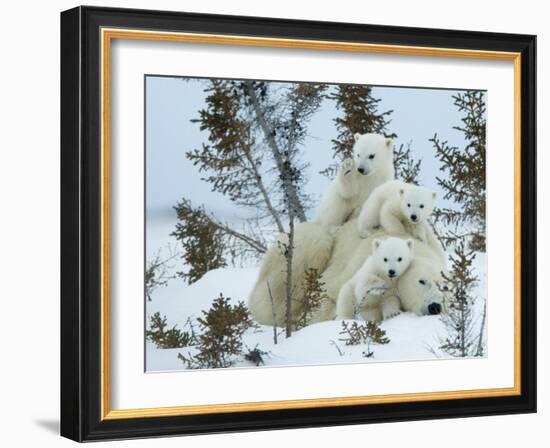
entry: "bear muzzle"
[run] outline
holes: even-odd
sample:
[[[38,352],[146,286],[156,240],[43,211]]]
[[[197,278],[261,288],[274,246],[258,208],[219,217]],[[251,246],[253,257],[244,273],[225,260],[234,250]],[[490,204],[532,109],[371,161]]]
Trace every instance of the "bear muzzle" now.
[[[437,315],[441,313],[441,304],[436,302],[433,302],[429,304],[427,308],[430,315]]]

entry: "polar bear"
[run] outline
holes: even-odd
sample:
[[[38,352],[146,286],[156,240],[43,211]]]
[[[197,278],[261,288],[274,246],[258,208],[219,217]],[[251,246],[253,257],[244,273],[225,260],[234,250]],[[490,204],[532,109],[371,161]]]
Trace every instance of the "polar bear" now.
[[[373,239],[373,254],[368,257],[359,270],[342,286],[336,302],[336,319],[353,319],[358,311],[367,320],[378,320],[378,314],[382,313],[382,319],[387,319],[400,313],[400,301],[397,293],[391,294],[385,293],[389,290],[393,290],[396,286],[396,282],[408,269],[414,257],[413,240],[392,237],[385,239]]]
[[[331,257],[320,279],[325,285],[326,292],[329,297],[314,314],[312,323],[336,319],[336,300],[342,287],[361,267],[367,258],[373,254],[373,240],[377,238],[381,239],[390,237],[390,235],[382,229],[377,229],[372,235],[365,239],[360,238],[357,232],[357,219],[352,219],[343,225],[336,233]],[[443,299],[441,294],[423,287],[420,280],[430,285],[440,283],[443,279],[441,273],[447,271],[446,262],[433,247],[425,242],[415,241],[414,246],[415,255],[408,270],[397,280],[397,286],[400,292],[401,307],[403,311],[411,311],[419,315],[428,314],[436,310],[440,304],[439,308],[441,312]],[[371,320],[382,320],[381,314],[376,316]],[[432,303],[436,304],[429,309],[428,308]],[[403,288],[398,287],[403,284]]]
[[[295,254],[292,267],[293,311],[294,319],[300,314],[304,293],[304,277],[308,268],[313,268],[323,273],[320,280],[324,283],[328,298],[315,313],[310,323],[336,319],[336,300],[341,288],[359,269],[372,252],[374,238],[389,238],[388,234],[380,229],[367,239],[361,239],[357,232],[357,219],[352,219],[343,225],[335,236],[331,236],[323,227],[315,223],[300,223],[295,226]],[[441,271],[446,272],[446,265],[429,245],[423,242],[415,241],[414,246],[415,257],[408,269],[398,280],[399,298],[403,311],[410,311],[419,315],[436,314],[443,308],[443,299],[434,285],[442,281]],[[256,283],[248,299],[248,307],[254,320],[260,324],[284,326],[286,306],[286,262],[278,242],[273,244],[264,256]],[[285,243],[287,240],[285,235],[281,235],[279,242]],[[372,320],[382,320],[381,313]]]
[[[441,269],[441,266],[434,262],[433,258],[416,256],[406,273],[399,278],[397,286],[397,291],[401,305],[403,310],[412,312],[419,316],[426,315],[436,315],[441,313],[447,311],[447,299],[445,289],[445,285],[446,281],[443,275],[447,273],[445,269]]]
[[[396,180],[385,183],[375,189],[363,205],[357,221],[357,229],[360,236],[365,239],[377,228],[381,226],[388,234],[399,236],[399,235],[410,234],[421,241],[427,242],[437,253],[442,260],[446,259],[443,249],[434,232],[428,220],[432,213],[436,199],[436,193],[426,188]]]
[[[254,320],[260,324],[285,326],[286,300],[286,260],[280,247],[288,242],[287,234],[282,234],[277,241],[272,245],[264,256],[261,265],[257,281],[248,299],[248,308]],[[304,277],[307,270],[312,268],[320,272],[324,270],[330,257],[334,238],[319,224],[303,222],[295,225],[294,238],[294,254],[292,262],[292,281],[293,303],[292,312],[294,321],[302,311],[302,301],[304,294]]]
[[[321,199],[318,215],[315,221],[334,234],[336,229],[350,218],[354,213],[365,201],[373,190],[378,186],[389,180],[394,179],[394,173],[393,156],[394,144],[393,140],[378,134],[369,133],[364,135],[354,134],[353,158],[344,160],[335,179],[328,186]]]

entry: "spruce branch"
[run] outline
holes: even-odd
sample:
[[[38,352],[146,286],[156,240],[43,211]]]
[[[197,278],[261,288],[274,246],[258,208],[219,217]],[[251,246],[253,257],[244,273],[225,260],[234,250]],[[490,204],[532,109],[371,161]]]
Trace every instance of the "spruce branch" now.
[[[463,113],[462,124],[452,128],[463,133],[467,144],[462,148],[450,145],[447,140],[442,140],[435,134],[431,141],[435,150],[436,156],[441,161],[441,170],[446,176],[440,176],[436,178],[444,193],[443,198],[454,202],[458,208],[441,208],[434,211],[435,222],[441,221],[447,226],[454,226],[454,233],[465,234],[458,228],[465,227],[471,227],[472,231],[469,240],[469,246],[479,251],[485,251],[486,196],[486,109],[484,92],[478,91],[467,91],[453,96],[454,105]],[[445,239],[450,243],[457,242],[456,238],[449,232]]]
[[[332,141],[334,150],[334,157],[342,160],[351,156],[354,143],[354,134],[358,133],[362,134],[371,133],[383,134],[388,137],[395,137],[395,134],[388,132],[387,128],[390,122],[388,118],[393,112],[393,110],[381,112],[378,110],[381,99],[374,97],[372,93],[372,87],[361,85],[346,85],[342,84],[337,86],[334,92],[329,95],[329,98],[335,101],[337,109],[342,112],[342,116],[335,118],[334,121],[339,132],[338,137]]]
[[[187,323],[190,327],[190,332],[178,329],[177,324],[168,330],[166,316],[162,317],[159,312],[157,312],[150,317],[149,327],[145,333],[146,339],[154,343],[157,347],[161,349],[180,348],[189,346],[196,343],[196,336],[193,327],[189,319]]]

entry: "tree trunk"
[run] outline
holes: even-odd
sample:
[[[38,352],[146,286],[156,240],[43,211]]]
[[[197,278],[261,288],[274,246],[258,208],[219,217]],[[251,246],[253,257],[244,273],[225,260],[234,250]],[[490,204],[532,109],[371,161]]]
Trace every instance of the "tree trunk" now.
[[[286,279],[286,338],[290,337],[292,333],[292,271],[293,255],[294,233],[294,223],[293,214],[291,213],[290,217],[288,237],[288,244],[285,251],[285,255],[287,268]]]
[[[284,157],[272,135],[273,129],[271,129],[260,106],[256,93],[250,81],[246,81],[247,90],[251,100],[254,111],[258,120],[258,122],[274,158],[279,174],[283,177],[285,176]],[[285,193],[288,197],[289,202],[289,206],[295,210],[295,214],[301,222],[305,222],[306,220],[305,210],[301,202],[294,184],[291,182],[287,182],[284,187],[285,189]]]

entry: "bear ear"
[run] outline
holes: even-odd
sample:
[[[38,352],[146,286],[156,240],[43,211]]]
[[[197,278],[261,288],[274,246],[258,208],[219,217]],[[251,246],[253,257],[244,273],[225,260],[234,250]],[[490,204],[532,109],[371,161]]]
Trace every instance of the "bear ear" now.
[[[408,248],[412,250],[414,246],[414,243],[412,239],[408,239],[407,242],[407,244]]]
[[[373,247],[375,250],[379,248],[381,243],[381,240],[379,239],[374,239],[373,242]]]
[[[355,133],[354,136],[354,141],[357,142],[361,136],[361,134],[359,133]]]
[[[400,195],[403,196],[405,191],[404,190],[402,187],[399,191]]]
[[[385,144],[388,149],[393,149],[394,145],[394,142],[392,138],[386,138],[385,140]]]

